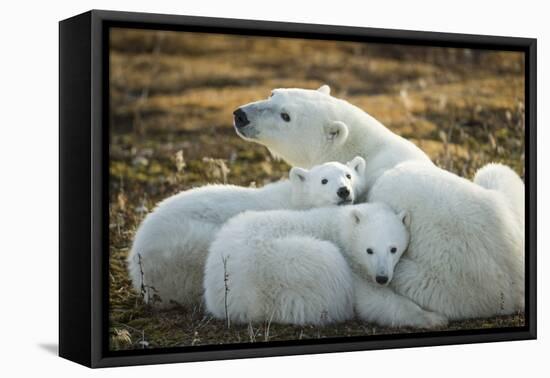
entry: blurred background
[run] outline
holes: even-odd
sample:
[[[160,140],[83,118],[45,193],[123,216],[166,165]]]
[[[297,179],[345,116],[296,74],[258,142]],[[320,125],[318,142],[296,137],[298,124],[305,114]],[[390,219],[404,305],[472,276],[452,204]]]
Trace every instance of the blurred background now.
[[[343,98],[368,112],[394,132],[416,143],[440,166],[469,179],[480,166],[493,161],[508,164],[524,177],[524,61],[522,53],[478,50],[359,43],[124,29],[110,29],[110,293],[111,347],[115,349],[310,338],[410,331],[383,329],[356,322],[320,328],[271,325],[271,333],[262,325],[225,330],[223,323],[206,317],[201,308],[157,311],[143,305],[138,293],[132,291],[126,271],[125,260],[137,226],[158,201],[179,191],[210,183],[227,183],[248,186],[260,186],[286,176],[289,168],[284,162],[274,161],[264,147],[240,139],[232,129],[232,111],[240,105],[268,97],[272,88],[285,87],[317,88],[323,84],[330,84],[333,96]],[[523,314],[513,316],[454,323],[449,328],[454,329],[515,326],[523,324]]]

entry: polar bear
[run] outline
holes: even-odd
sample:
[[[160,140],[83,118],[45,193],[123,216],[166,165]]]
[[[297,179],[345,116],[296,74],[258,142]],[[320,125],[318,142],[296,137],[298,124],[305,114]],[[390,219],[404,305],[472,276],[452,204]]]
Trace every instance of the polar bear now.
[[[268,99],[254,102],[240,107],[234,111],[234,126],[237,133],[241,138],[266,146],[273,156],[281,158],[293,166],[302,166],[308,168],[327,161],[348,161],[357,155],[366,159],[366,183],[369,187],[381,173],[401,162],[411,160],[432,164],[428,156],[413,143],[391,132],[371,116],[360,109],[343,100],[330,96],[330,88],[325,85],[317,90],[291,89],[274,89]]]
[[[525,206],[525,190],[523,182],[519,176],[509,167],[502,164],[494,163],[490,163],[479,169],[476,173],[473,180],[476,184],[480,185],[488,189],[493,190],[500,195],[504,195],[507,202],[514,214],[516,219],[520,222],[520,228],[524,230]]]
[[[360,318],[385,324],[429,327],[445,324],[446,318],[423,310],[404,296],[391,312],[386,311],[383,317],[379,309],[370,313],[363,299],[366,295],[372,295],[371,303],[378,301],[378,307],[384,309],[386,286],[392,279],[394,267],[407,246],[409,237],[406,226],[409,218],[406,212],[397,213],[387,205],[379,203],[369,203],[338,208],[321,208],[304,211],[278,210],[263,212],[248,211],[233,218],[222,227],[211,246],[205,267],[204,294],[207,310],[217,318],[239,323],[266,322],[319,325],[353,318],[355,301]],[[414,311],[416,316],[407,318],[401,316]]]
[[[407,297],[425,309],[446,316],[451,320],[508,314],[524,310],[524,237],[522,204],[524,188],[520,178],[511,170],[493,168],[480,172],[476,183],[457,176],[434,165],[425,153],[411,143],[393,133],[367,113],[345,101],[331,96],[327,85],[316,90],[294,89],[275,89],[269,98],[242,106],[234,112],[234,125],[237,133],[244,139],[265,145],[275,155],[291,163],[306,166],[318,164],[326,160],[345,161],[358,154],[366,159],[367,200],[375,202],[383,202],[411,213],[411,238],[407,254],[398,265],[387,295],[388,306],[401,300],[399,296]],[[505,186],[508,182],[516,183],[513,191]]]
[[[330,162],[314,167],[310,170],[297,167],[292,168],[289,173],[289,180],[282,180],[257,189],[228,185],[209,185],[179,193],[161,202],[152,213],[148,214],[138,229],[127,261],[129,273],[135,290],[144,294],[145,301],[160,307],[171,306],[174,302],[184,305],[201,304],[203,275],[203,268],[209,245],[222,224],[235,215],[246,210],[305,209],[322,206],[351,204],[358,194],[366,192],[364,176],[365,162],[363,158],[357,157],[352,159],[346,164]]]

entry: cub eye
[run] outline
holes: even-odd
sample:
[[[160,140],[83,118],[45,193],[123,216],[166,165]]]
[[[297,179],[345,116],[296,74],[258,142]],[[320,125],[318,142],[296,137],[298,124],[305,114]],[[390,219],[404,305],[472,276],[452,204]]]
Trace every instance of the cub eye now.
[[[351,179],[351,175],[350,174],[346,174],[346,177],[349,179]]]
[[[326,179],[322,179],[321,183],[324,185],[328,183],[328,180]]]
[[[290,122],[290,116],[286,113],[282,113],[280,114],[282,119],[286,122]]]
[[[269,97],[273,97],[274,93],[272,92]]]
[[[367,248],[366,252],[368,253],[366,254],[372,255],[373,253],[373,252],[372,248]]]
[[[397,252],[397,248],[395,247],[391,247],[390,252],[393,254]]]

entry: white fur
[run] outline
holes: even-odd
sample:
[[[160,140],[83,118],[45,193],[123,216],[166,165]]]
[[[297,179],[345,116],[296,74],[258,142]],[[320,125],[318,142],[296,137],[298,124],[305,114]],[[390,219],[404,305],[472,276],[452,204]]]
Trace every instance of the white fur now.
[[[262,212],[245,212],[228,221],[222,228],[211,246],[205,268],[205,302],[207,308],[215,317],[241,323],[270,321],[279,323],[304,324],[322,324],[349,319],[353,316],[353,278],[376,291],[378,285],[372,282],[377,275],[385,275],[391,278],[395,265],[406,248],[409,235],[403,221],[406,217],[405,212],[398,215],[385,204],[362,204],[347,207],[314,209],[306,211],[281,210]],[[367,254],[367,248],[373,253]]]
[[[270,99],[242,106],[251,123],[237,132],[248,139],[265,145],[276,155],[290,162],[313,166],[327,160],[345,161],[352,156],[358,155],[365,158],[369,201],[386,202],[392,207],[408,211],[412,217],[409,251],[397,266],[391,286],[399,295],[388,290],[386,300],[387,306],[379,307],[380,301],[369,302],[373,296],[364,296],[365,313],[377,309],[380,318],[395,316],[395,304],[405,298],[411,299],[425,309],[455,319],[486,317],[524,310],[524,275],[523,184],[511,172],[501,167],[489,167],[479,172],[476,179],[479,185],[436,167],[420,149],[393,133],[363,111],[345,101],[330,96],[325,89],[319,91],[298,89],[278,89]],[[396,319],[414,319],[419,310],[413,306],[408,309],[402,306]],[[289,114],[291,121],[286,123],[278,116],[281,110]]]
[[[346,162],[359,155],[366,159],[367,186],[371,185],[380,174],[402,161],[414,160],[432,164],[428,156],[411,142],[393,133],[372,117],[360,109],[345,101],[331,96],[329,86],[324,86],[317,90],[291,89],[276,89],[268,99],[254,102],[241,107],[250,122],[247,126],[235,130],[244,139],[265,145],[273,155],[282,158],[292,165],[310,167],[326,161],[335,161]],[[281,117],[282,111],[290,116],[290,122],[285,122]]]
[[[232,217],[246,210],[301,209],[339,204],[342,200],[337,194],[338,188],[345,187],[349,189],[351,200],[355,199],[355,194],[365,192],[364,173],[365,161],[359,157],[352,160],[346,165],[333,162],[314,167],[310,170],[299,168],[292,168],[289,175],[290,179],[267,185],[262,188],[248,188],[230,185],[211,185],[182,192],[162,201],[144,220],[137,231],[128,260],[128,269],[134,288],[139,292],[144,285],[146,301],[164,308],[174,302],[184,305],[200,304],[202,295],[203,269],[209,245],[222,224]],[[152,301],[156,294],[162,301]],[[321,179],[328,179],[327,183],[323,185]]]
[[[458,319],[493,316],[499,314],[509,314],[522,310],[524,306],[524,266],[523,231],[506,198],[493,190],[486,189],[470,181],[438,168],[413,162],[407,162],[385,172],[370,191],[369,200],[382,201],[407,210],[412,213],[411,236],[408,256],[402,259],[396,271],[392,286],[397,292],[410,298],[424,308],[444,314],[451,319]]]
[[[477,184],[501,194],[495,195],[504,195],[507,202],[514,213],[522,229],[524,228],[525,206],[525,190],[523,182],[519,176],[509,167],[505,165],[496,163],[490,163],[479,169],[476,173],[473,181]]]

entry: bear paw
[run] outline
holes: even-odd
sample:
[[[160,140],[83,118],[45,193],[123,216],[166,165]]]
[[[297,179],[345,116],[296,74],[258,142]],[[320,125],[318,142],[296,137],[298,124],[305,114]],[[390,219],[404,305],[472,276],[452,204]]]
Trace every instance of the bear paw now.
[[[439,314],[435,312],[426,312],[425,315],[426,320],[426,324],[425,328],[436,328],[443,327],[447,326],[448,322],[448,319],[443,315]]]
[[[444,316],[435,312],[423,311],[422,314],[413,321],[411,325],[415,327],[429,329],[443,327],[448,324],[448,319]]]

